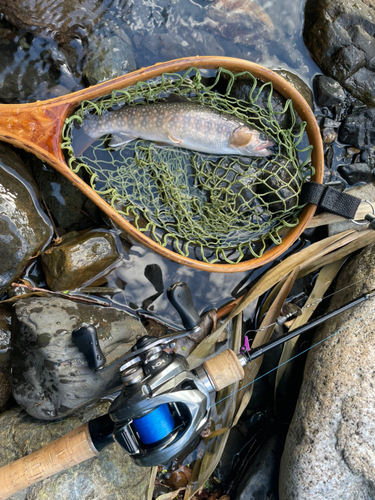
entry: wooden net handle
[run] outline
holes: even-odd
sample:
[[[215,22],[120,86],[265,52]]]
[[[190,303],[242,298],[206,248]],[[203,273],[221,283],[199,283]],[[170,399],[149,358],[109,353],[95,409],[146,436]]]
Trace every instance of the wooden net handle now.
[[[88,430],[88,424],[86,423],[62,437],[52,442],[39,450],[16,461],[0,469],[0,500],[5,500],[14,494],[27,488],[32,485],[57,473],[89,459],[99,454],[92,443]]]
[[[244,370],[239,360],[236,355],[232,350],[229,349],[205,362],[203,365],[215,387],[216,391],[218,391],[232,384],[237,381],[242,380],[244,376]]]

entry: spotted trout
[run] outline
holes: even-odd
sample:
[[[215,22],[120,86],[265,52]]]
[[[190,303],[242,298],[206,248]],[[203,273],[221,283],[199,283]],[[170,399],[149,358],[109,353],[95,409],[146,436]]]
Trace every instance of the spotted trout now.
[[[85,134],[91,138],[91,142],[107,134],[113,134],[109,144],[113,148],[119,147],[136,139],[154,141],[157,146],[175,146],[207,154],[222,155],[269,156],[271,152],[268,148],[273,146],[273,142],[260,131],[251,127],[244,121],[231,115],[185,99],[183,101],[154,103],[134,106],[126,106],[120,110],[104,112],[101,116],[95,115],[88,115],[84,118],[83,127]],[[82,150],[75,153],[78,157],[88,146]]]

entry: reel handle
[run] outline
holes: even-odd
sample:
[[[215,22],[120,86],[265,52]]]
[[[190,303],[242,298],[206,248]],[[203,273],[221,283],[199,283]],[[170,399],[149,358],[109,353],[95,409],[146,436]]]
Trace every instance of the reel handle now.
[[[104,366],[106,362],[106,358],[101,350],[97,333],[96,328],[92,325],[87,326],[83,326],[77,329],[72,332],[72,341],[85,356],[88,363],[89,369],[96,370]]]
[[[178,312],[181,318],[183,325],[186,330],[192,330],[197,327],[201,323],[201,319],[195,308],[190,290],[187,284],[183,282],[176,282],[167,289],[167,296],[170,302]]]
[[[47,478],[55,474],[91,458],[97,455],[98,453],[91,441],[87,422],[62,437],[52,442],[46,446],[0,469],[0,500],[5,500],[14,494],[29,487],[35,483]]]

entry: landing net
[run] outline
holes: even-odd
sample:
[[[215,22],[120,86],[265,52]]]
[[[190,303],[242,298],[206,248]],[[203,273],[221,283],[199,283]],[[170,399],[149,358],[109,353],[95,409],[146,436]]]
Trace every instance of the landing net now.
[[[220,262],[235,264],[244,259],[259,258],[271,244],[279,245],[288,228],[298,225],[302,206],[299,201],[301,188],[305,180],[313,174],[310,164],[311,146],[306,145],[305,123],[298,118],[289,99],[276,111],[274,107],[272,83],[262,83],[246,71],[236,75],[221,67],[214,78],[207,79],[194,67],[182,74],[164,74],[156,80],[142,82],[94,101],[84,101],[66,121],[63,129],[62,146],[66,153],[68,165],[76,173],[84,171],[88,173],[90,186],[118,212],[137,228],[159,244],[188,257],[211,263]],[[171,93],[186,97],[190,100],[235,116],[267,134],[276,144],[273,155],[265,158],[237,156],[213,156],[173,147],[160,148],[147,141],[136,140],[116,150],[107,147],[109,137],[102,137],[79,157],[75,158],[72,142],[75,129],[80,126],[88,113],[99,114],[120,108],[125,105],[138,106],[162,101]],[[233,98],[233,90],[240,81],[247,81],[249,91],[246,100]],[[288,126],[280,126],[283,116],[287,118]]]

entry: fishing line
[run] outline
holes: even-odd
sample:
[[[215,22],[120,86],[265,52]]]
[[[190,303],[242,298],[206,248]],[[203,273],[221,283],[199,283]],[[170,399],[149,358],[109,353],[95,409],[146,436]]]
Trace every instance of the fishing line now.
[[[369,278],[367,277],[369,276],[364,276],[364,277],[358,280],[357,281],[345,286],[334,292],[319,299],[315,299],[314,301],[309,304],[305,305],[301,308],[301,311],[307,310],[309,308],[313,306],[321,303],[322,301],[327,299],[339,293],[344,290],[361,282]],[[248,333],[258,333],[263,331],[272,326],[276,326],[278,325],[277,321],[266,326],[264,326],[258,329],[252,330],[251,329],[246,331],[244,335],[246,337]]]
[[[237,390],[210,406],[212,408],[226,399],[241,391],[252,384],[273,372],[280,367],[285,365],[296,358],[329,339],[351,326],[352,326],[368,316],[375,314],[375,311],[371,311],[371,312],[362,316],[356,320],[343,327],[330,335],[301,352],[297,354],[288,360],[267,372],[258,377],[244,386]]]

